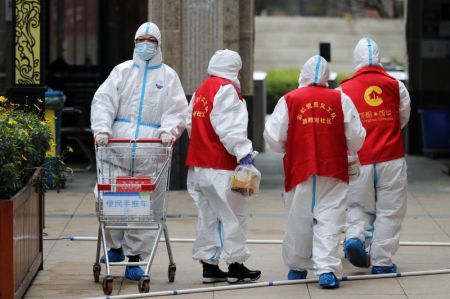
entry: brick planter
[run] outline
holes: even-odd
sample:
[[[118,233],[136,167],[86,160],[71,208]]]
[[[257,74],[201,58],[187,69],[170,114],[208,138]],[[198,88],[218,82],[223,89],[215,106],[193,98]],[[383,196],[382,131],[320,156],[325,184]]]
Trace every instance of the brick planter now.
[[[39,168],[34,174],[25,187],[10,199],[0,200],[0,298],[4,299],[15,298],[22,298],[37,272],[43,268],[43,247],[42,238],[43,216],[43,192],[38,181],[41,175],[41,171]]]

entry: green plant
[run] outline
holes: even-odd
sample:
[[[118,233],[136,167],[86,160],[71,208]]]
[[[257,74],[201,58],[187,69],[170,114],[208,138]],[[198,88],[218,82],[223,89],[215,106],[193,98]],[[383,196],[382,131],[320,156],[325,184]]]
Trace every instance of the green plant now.
[[[47,123],[38,118],[37,112],[41,109],[35,105],[25,107],[25,111],[19,110],[4,97],[0,95],[0,144],[2,144],[2,148],[0,148],[0,199],[10,197],[25,185],[37,167],[41,167],[44,171],[41,183],[44,190],[49,189],[56,189],[58,193],[65,185],[66,180],[69,175],[73,174],[73,170],[65,164],[64,160],[69,152],[73,152],[72,148],[68,146],[62,153],[52,157],[45,158],[47,150],[50,148],[51,137],[50,130]],[[54,143],[51,146],[56,147]]]
[[[19,110],[4,97],[0,97],[0,142],[1,146],[0,151],[0,198],[6,198],[10,197],[23,187],[34,172],[36,168],[41,165],[46,152],[49,147],[50,137],[50,132],[46,123],[40,120],[36,113],[32,111],[23,111]]]
[[[273,110],[276,104],[281,97],[288,92],[297,88],[298,86],[298,80],[300,72],[299,69],[272,69],[267,72],[267,113],[272,113]]]
[[[68,145],[63,151],[63,152],[55,157],[46,158],[43,164],[43,167],[46,173],[44,184],[46,189],[54,189],[58,192],[65,187],[66,180],[69,175],[73,175],[73,171],[72,168],[68,167],[64,161],[66,157],[69,153],[73,152],[73,149]]]
[[[336,79],[336,86],[339,86],[343,80],[350,78],[352,75],[348,73],[338,73]]]

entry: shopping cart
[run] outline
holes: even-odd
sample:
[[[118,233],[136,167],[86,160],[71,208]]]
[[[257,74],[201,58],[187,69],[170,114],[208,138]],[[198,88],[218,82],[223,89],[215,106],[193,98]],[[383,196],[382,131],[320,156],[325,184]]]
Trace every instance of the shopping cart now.
[[[98,283],[101,271],[100,260],[100,247],[102,246],[104,255],[106,259],[106,275],[102,282],[103,292],[107,295],[111,295],[113,288],[113,277],[111,273],[111,266],[126,266],[145,265],[145,276],[138,281],[138,288],[140,293],[149,292],[150,286],[149,272],[162,233],[163,231],[169,258],[168,277],[169,281],[174,282],[176,269],[169,240],[168,230],[165,222],[167,206],[166,196],[168,189],[169,183],[172,148],[163,146],[160,139],[109,139],[109,146],[103,147],[96,146],[97,183],[96,212],[99,222],[99,226],[96,258],[93,268],[94,281]],[[135,262],[109,262],[105,237],[105,230],[132,230],[149,230],[155,234],[154,243],[147,261]]]

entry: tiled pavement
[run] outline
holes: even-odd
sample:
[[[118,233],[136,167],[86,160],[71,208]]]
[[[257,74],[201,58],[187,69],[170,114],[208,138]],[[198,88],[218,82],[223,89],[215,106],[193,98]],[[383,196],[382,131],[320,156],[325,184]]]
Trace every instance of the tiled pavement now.
[[[315,283],[226,291],[222,291],[178,296],[184,298],[366,298],[450,298],[450,274],[353,281],[343,282],[338,290],[322,290]],[[441,162],[421,157],[408,157],[409,192],[408,199],[408,212],[403,226],[402,241],[429,241],[450,242],[450,178],[440,172]],[[101,285],[93,282],[92,265],[95,255],[96,242],[90,241],[46,240],[44,244],[45,257],[44,270],[39,272],[24,298],[82,298],[102,296]],[[61,193],[50,191],[46,194],[46,225],[45,232],[48,238],[53,239],[63,236],[95,236],[99,225],[95,216],[92,189],[95,182],[95,173],[78,173]],[[285,223],[281,195],[281,157],[274,154],[262,154],[257,159],[257,163],[263,174],[261,195],[250,202],[249,239],[282,239]],[[168,283],[167,276],[168,259],[164,243],[160,243],[151,272],[151,291],[205,287],[201,283],[201,266],[191,259],[191,243],[171,243],[177,267],[176,279],[174,283]],[[402,246],[394,259],[401,272],[450,268],[450,247],[406,247]],[[171,238],[193,238],[196,226],[196,208],[186,191],[172,191],[169,195],[169,204],[167,221]],[[249,246],[253,254],[246,264],[251,268],[261,269],[263,273],[260,281],[286,280],[287,270],[282,261],[280,245],[263,245],[255,244]],[[136,283],[122,278],[124,268],[113,268],[115,277],[113,295],[138,293]],[[368,274],[368,271],[354,268],[344,260],[344,273],[349,275]],[[217,286],[228,285],[220,282]]]

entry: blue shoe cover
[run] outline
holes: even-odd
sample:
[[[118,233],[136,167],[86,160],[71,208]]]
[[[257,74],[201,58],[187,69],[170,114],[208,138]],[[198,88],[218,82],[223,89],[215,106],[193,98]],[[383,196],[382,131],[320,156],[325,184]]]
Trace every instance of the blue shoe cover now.
[[[372,266],[371,273],[374,274],[382,274],[397,273],[397,268],[396,264],[391,265],[393,266]]]
[[[320,287],[328,289],[338,288],[339,286],[339,281],[335,275],[333,275],[335,274],[331,272],[329,273],[324,273],[319,276],[319,283]]]
[[[364,243],[360,240],[357,238],[352,238],[347,240],[346,240],[344,244],[344,251],[346,256],[349,261],[353,266],[366,268],[370,266],[370,262],[369,257],[365,250]]]
[[[108,254],[109,263],[110,262],[121,262],[125,260],[125,256],[121,253],[117,253],[117,251],[115,251],[109,250],[107,254]],[[106,263],[106,259],[105,256],[102,256],[100,260],[100,263]]]
[[[137,281],[141,279],[144,275],[145,274],[143,270],[138,266],[127,266],[125,272],[125,278],[130,279],[128,280],[133,280]]]
[[[307,270],[301,271],[294,270],[290,269],[288,273],[288,280],[296,280],[305,279],[307,276]]]

